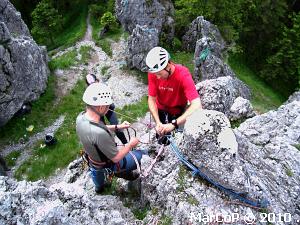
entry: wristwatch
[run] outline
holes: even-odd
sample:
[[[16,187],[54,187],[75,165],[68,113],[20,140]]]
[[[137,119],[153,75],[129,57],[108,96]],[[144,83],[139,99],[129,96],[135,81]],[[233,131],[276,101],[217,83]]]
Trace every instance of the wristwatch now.
[[[175,120],[174,118],[171,122],[171,124],[175,126],[176,129],[178,129],[178,126],[176,118]]]

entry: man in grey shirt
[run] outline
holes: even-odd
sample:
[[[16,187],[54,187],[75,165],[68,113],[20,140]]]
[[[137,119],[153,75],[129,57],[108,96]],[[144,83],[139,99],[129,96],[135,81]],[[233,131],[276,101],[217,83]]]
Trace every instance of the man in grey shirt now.
[[[139,164],[142,157],[142,151],[136,150],[132,151],[130,155],[129,152],[138,145],[139,140],[136,138],[132,138],[127,145],[120,149],[117,149],[114,139],[110,131],[127,128],[131,125],[126,121],[118,125],[105,125],[100,119],[100,117],[106,114],[109,108],[109,105],[113,103],[111,95],[111,91],[109,87],[100,83],[92,83],[85,91],[83,97],[83,101],[87,104],[86,111],[79,114],[76,121],[76,128],[77,134],[86,152],[89,163],[89,168],[91,172],[92,179],[95,185],[95,191],[100,194],[104,189],[104,187],[108,173],[114,173],[119,176],[129,180],[133,180],[137,178],[132,171],[136,169],[136,164],[132,154],[134,155]]]

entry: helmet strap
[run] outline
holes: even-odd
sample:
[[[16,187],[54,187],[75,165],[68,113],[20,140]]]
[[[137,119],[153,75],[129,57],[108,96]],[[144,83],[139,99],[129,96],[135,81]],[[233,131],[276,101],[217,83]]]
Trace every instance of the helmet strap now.
[[[170,77],[171,73],[171,66],[168,71],[166,68],[163,69],[167,72],[168,72],[168,76],[167,79]]]

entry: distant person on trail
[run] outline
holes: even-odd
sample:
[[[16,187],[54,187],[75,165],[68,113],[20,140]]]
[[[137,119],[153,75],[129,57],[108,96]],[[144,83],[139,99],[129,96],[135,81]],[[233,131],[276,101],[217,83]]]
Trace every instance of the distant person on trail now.
[[[146,63],[148,67],[148,103],[150,111],[153,116],[156,123],[156,128],[157,136],[161,136],[167,134],[179,126],[185,123],[187,117],[193,113],[197,108],[202,108],[200,99],[191,75],[188,69],[181,65],[173,63],[170,59],[169,53],[163,47],[155,47],[149,51],[146,57]],[[163,142],[163,144],[166,144],[166,138]]]
[[[95,189],[96,193],[101,193],[107,183],[107,179],[113,174],[128,180],[134,180],[138,178],[140,174],[136,174],[132,171],[137,168],[136,161],[139,163],[144,152],[139,150],[130,151],[138,145],[139,140],[136,138],[132,138],[125,146],[118,150],[111,132],[120,129],[128,128],[131,124],[126,121],[119,125],[105,125],[100,118],[106,114],[112,102],[111,91],[109,87],[100,83],[94,83],[89,85],[85,91],[83,97],[83,101],[87,104],[86,111],[79,114],[76,121],[76,131],[87,155],[86,160],[87,158],[92,179],[95,185]],[[135,162],[133,154],[136,158]]]
[[[119,123],[116,113],[114,112],[115,106],[113,103],[109,106],[109,109],[105,116],[111,125],[118,125]],[[128,143],[128,142],[125,135],[123,131],[119,130],[118,129],[115,133],[119,140],[124,144]],[[86,77],[86,81],[87,85],[89,85],[96,82],[97,84],[99,81],[95,75],[93,74],[88,74]],[[105,123],[105,120],[103,115],[101,118],[101,121]]]

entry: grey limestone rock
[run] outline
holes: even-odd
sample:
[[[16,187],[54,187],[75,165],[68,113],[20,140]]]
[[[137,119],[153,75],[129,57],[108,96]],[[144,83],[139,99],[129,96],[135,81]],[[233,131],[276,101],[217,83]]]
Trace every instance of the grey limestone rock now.
[[[174,13],[174,7],[172,1],[164,0],[160,1],[156,0],[142,0],[138,1],[132,0],[117,0],[115,6],[116,12],[116,16],[124,28],[131,34],[137,25],[146,26],[150,28],[156,28],[159,35],[163,31],[167,37],[173,39],[174,33],[174,29],[175,25],[172,17]]]
[[[16,10],[12,4],[7,0],[1,0],[0,3],[0,21],[5,23],[8,29],[12,34],[14,36],[20,36],[24,35],[25,36],[30,36],[30,33],[26,25],[22,19],[21,16],[20,12],[16,11]]]
[[[116,196],[106,195],[95,195],[94,190],[89,177],[85,174],[74,183],[68,183],[64,182],[53,184],[50,188],[46,188],[41,181],[32,183],[24,181],[18,182],[9,178],[0,176],[0,224],[23,224],[34,225],[38,224],[42,225],[57,224],[71,225],[106,224],[115,225],[134,224],[135,218],[129,209],[125,208],[120,200]]]
[[[198,81],[200,80],[213,79],[224,76],[228,76],[235,77],[234,73],[228,65],[224,62],[222,48],[220,48],[220,44],[214,41],[210,38],[205,36],[197,41],[195,51],[194,57],[195,63],[194,76],[194,80]]]
[[[46,48],[37,45],[30,35],[27,27],[21,19],[20,15],[9,1],[3,0],[0,4],[0,31],[1,35],[0,42],[0,119],[0,126],[2,126],[9,121],[17,111],[21,108],[23,104],[38,99],[40,95],[45,90],[49,71],[47,64],[47,55]]]
[[[229,76],[225,77],[220,77],[216,79],[211,79],[203,81],[197,84],[196,88],[199,92],[200,97],[202,105],[204,109],[216,110],[222,112],[231,119],[236,120],[242,118],[253,116],[253,110],[249,102],[241,105],[237,111],[236,107],[237,103],[235,98],[242,97],[243,99],[250,100],[250,91],[248,87],[244,83],[237,79]]]
[[[172,17],[174,13],[174,7],[172,1],[166,0],[143,0],[139,1],[129,0],[118,0],[115,5],[116,11],[116,16],[122,25],[131,35],[128,40],[128,45],[127,50],[128,54],[127,61],[127,65],[131,68],[136,68],[145,72],[146,69],[144,60],[149,50],[158,45],[160,38],[169,43],[173,40],[175,29],[174,19]]]
[[[175,141],[181,150],[188,159],[203,170],[210,177],[222,184],[235,190],[244,192],[247,197],[253,200],[265,199],[269,202],[268,213],[273,213],[277,215],[288,212],[292,215],[292,220],[289,224],[296,224],[300,217],[299,205],[300,201],[299,195],[300,191],[300,167],[299,163],[300,157],[300,152],[296,147],[300,142],[299,132],[300,128],[300,102],[295,100],[263,115],[259,115],[247,120],[238,128],[232,131],[229,126],[229,121],[222,113],[209,110],[202,111],[202,115],[197,114],[189,118],[185,125],[184,134],[177,133]],[[214,215],[218,214],[224,217],[237,212],[239,218],[238,224],[243,224],[245,217],[250,215],[256,218],[255,224],[265,224],[260,219],[260,211],[245,205],[236,204],[236,200],[221,192],[213,186],[209,185],[201,179],[194,177],[182,166],[169,147],[165,150],[165,159],[156,164],[148,178],[142,182],[144,200],[149,202],[151,207],[156,208],[171,220],[173,224],[201,224],[201,217],[208,215]],[[276,219],[276,224],[281,225],[287,224]],[[226,144],[222,146],[220,139],[224,139]],[[217,218],[212,218],[211,222],[215,222]],[[142,159],[149,164],[149,159]],[[223,136],[223,132],[228,133]]]
[[[184,36],[182,38],[182,44],[184,49],[188,51],[194,52],[198,40],[204,37],[210,38],[210,39],[214,44],[214,46],[212,46],[214,51],[220,54],[225,48],[225,42],[216,26],[209,22],[209,21],[205,20],[203,16],[200,16],[193,20],[188,30]]]
[[[158,45],[159,40],[158,37],[158,33],[157,29],[153,28],[149,29],[147,26],[143,26],[137,25],[128,40],[127,55],[126,59],[128,67],[131,68],[136,68],[140,70],[144,71],[148,70],[144,59],[148,52],[150,50],[154,47]]]

